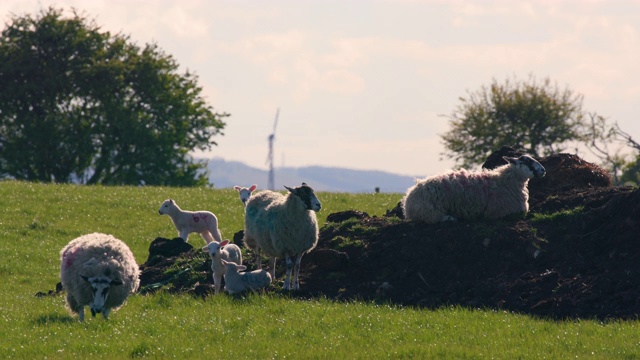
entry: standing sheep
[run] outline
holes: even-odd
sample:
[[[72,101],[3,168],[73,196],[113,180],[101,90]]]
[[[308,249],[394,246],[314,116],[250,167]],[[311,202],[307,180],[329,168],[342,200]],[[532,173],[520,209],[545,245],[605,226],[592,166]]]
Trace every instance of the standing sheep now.
[[[84,319],[84,306],[89,305],[93,317],[100,312],[106,319],[112,310],[116,310],[123,305],[130,294],[136,291],[139,285],[139,268],[132,253],[125,243],[108,234],[94,233],[76,238],[67,244],[60,252],[61,264],[61,270],[60,274],[62,286],[66,291],[66,303],[69,310],[73,313],[78,313],[81,323]]]
[[[250,272],[239,272],[246,270],[246,266],[237,264],[233,262],[228,262],[223,260],[222,262],[226,268],[224,277],[225,279],[225,289],[229,294],[240,293],[247,290],[257,290],[269,286],[272,280],[271,274],[263,269]]]
[[[240,200],[246,208],[246,204],[250,197],[252,193],[252,192],[256,190],[257,186],[258,185],[254,184],[252,186],[248,188],[235,185],[234,188],[239,194]]]
[[[251,210],[247,212],[247,207],[245,204],[245,229],[243,238],[243,242],[246,247],[253,249],[256,255],[255,262],[256,269],[262,269],[262,264],[261,253],[266,253],[269,257],[269,261],[271,272],[271,276],[275,279],[275,268],[277,257],[268,255],[277,252],[272,246],[270,241],[265,241],[261,243],[258,243],[253,235],[246,236],[247,222],[247,214],[251,211],[253,217],[258,217],[257,212],[264,212],[265,210],[271,203],[280,201],[283,199],[283,195],[277,192],[269,191],[262,191],[257,193],[250,198]],[[264,237],[268,237],[267,233]],[[247,205],[250,204],[248,200]]]
[[[529,208],[528,201],[529,195],[527,185],[529,178],[545,176],[545,169],[539,162],[529,156],[524,155],[517,158],[504,157],[508,164],[489,171],[469,172],[463,169],[429,177],[420,181],[408,190],[402,201],[402,205],[405,216],[408,220],[432,223],[455,219],[498,219],[513,214],[526,214]]]
[[[206,211],[182,211],[172,198],[164,201],[159,210],[159,215],[167,214],[172,220],[179,233],[179,237],[186,242],[190,233],[199,233],[204,240],[208,244],[214,240],[218,242],[222,242],[221,234],[218,228],[218,219],[212,212]]]
[[[261,269],[260,251],[264,251],[271,259],[271,276],[275,279],[275,266],[276,258],[280,257],[285,259],[287,272],[283,289],[299,289],[299,270],[302,256],[316,246],[318,239],[318,226],[315,212],[321,210],[321,204],[311,187],[304,183],[299,187],[294,188],[284,187],[290,192],[285,196],[277,192],[263,191],[253,195],[246,205],[244,239],[244,243],[256,251],[256,268]],[[292,279],[291,270],[295,271]]]
[[[214,241],[210,242],[207,246],[203,247],[203,251],[208,252],[212,260],[211,267],[213,275],[215,294],[219,293],[221,287],[222,277],[225,272],[225,266],[223,265],[223,261],[229,261],[242,266],[242,254],[240,249],[237,245],[229,243],[229,240],[225,240],[221,243]]]

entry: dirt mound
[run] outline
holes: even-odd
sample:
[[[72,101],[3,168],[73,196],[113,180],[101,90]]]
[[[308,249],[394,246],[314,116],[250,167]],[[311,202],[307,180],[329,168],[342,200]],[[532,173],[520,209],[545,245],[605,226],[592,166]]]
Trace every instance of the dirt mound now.
[[[469,307],[503,309],[526,314],[556,318],[636,319],[640,309],[640,189],[628,187],[611,187],[608,175],[598,167],[570,154],[558,154],[540,160],[549,172],[545,180],[530,184],[531,208],[527,219],[498,221],[452,222],[430,225],[403,221],[397,208],[389,210],[385,217],[373,217],[356,210],[331,214],[321,230],[318,247],[302,259],[301,288],[294,296],[309,297],[324,296],[338,300],[356,299],[430,308],[453,304]],[[212,294],[212,280],[209,259],[206,254],[179,239],[158,239],[151,244],[149,258],[141,267],[141,293],[165,287],[172,291],[190,292],[199,296]],[[252,271],[253,253],[247,249],[244,262]],[[279,262],[276,271],[278,281],[283,279],[284,266]],[[281,291],[279,282],[269,291]],[[243,237],[239,231],[234,237],[238,241]]]
[[[486,307],[554,318],[636,318],[640,310],[640,237],[640,191],[632,188],[611,188],[606,190],[594,189],[566,194],[567,199],[574,196],[584,209],[577,216],[556,215],[547,219],[493,222],[446,223],[429,225],[398,221],[391,218],[353,218],[342,223],[327,223],[321,233],[320,245],[314,252],[340,247],[350,261],[339,271],[328,272],[313,261],[307,261],[304,290],[316,296],[323,295],[333,298],[375,300],[431,308],[452,304],[471,307]],[[352,229],[369,229],[359,236]],[[549,210],[553,207],[551,202],[543,205]]]

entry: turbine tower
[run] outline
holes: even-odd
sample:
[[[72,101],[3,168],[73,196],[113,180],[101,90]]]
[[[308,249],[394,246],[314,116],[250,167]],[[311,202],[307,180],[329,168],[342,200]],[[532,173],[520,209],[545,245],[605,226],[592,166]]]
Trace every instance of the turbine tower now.
[[[272,133],[268,136],[269,145],[269,149],[267,161],[269,165],[268,186],[268,190],[275,190],[274,181],[274,171],[273,148],[273,143],[275,139],[275,133],[277,125],[279,113],[279,109],[278,107],[275,117]]]

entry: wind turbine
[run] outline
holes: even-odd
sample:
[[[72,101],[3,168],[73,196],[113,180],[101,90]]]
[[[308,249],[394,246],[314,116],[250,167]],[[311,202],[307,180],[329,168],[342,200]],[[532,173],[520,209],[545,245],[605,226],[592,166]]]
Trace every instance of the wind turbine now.
[[[275,139],[275,133],[277,125],[279,113],[279,109],[278,107],[275,117],[272,133],[268,136],[269,145],[269,149],[267,161],[269,165],[268,190],[275,190],[274,181],[274,171],[273,148],[273,143]]]

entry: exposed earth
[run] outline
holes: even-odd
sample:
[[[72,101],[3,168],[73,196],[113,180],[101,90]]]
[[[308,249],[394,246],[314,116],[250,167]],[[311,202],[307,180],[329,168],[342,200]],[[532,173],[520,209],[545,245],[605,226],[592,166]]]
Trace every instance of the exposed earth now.
[[[573,155],[559,154],[540,159],[547,170],[547,177],[530,181],[530,211],[526,218],[495,221],[449,222],[432,225],[404,221],[399,207],[389,210],[386,216],[372,217],[357,210],[331,214],[321,229],[318,246],[302,259],[301,290],[291,294],[297,297],[325,297],[341,301],[354,299],[428,308],[452,305],[474,308],[500,309],[547,318],[637,319],[640,312],[640,191],[636,187],[611,187],[611,180],[604,170]],[[157,239],[151,244],[149,258],[141,267],[141,293],[164,287],[171,291],[192,293],[198,296],[212,295],[212,277],[208,255],[179,239]],[[513,149],[503,148],[490,157],[484,167],[492,168],[502,163],[501,155],[518,155]],[[266,291],[280,292],[285,267],[279,260],[276,271],[278,282]],[[246,250],[244,262],[251,269],[254,262],[252,251]],[[237,232],[234,241],[239,242],[243,234]]]

